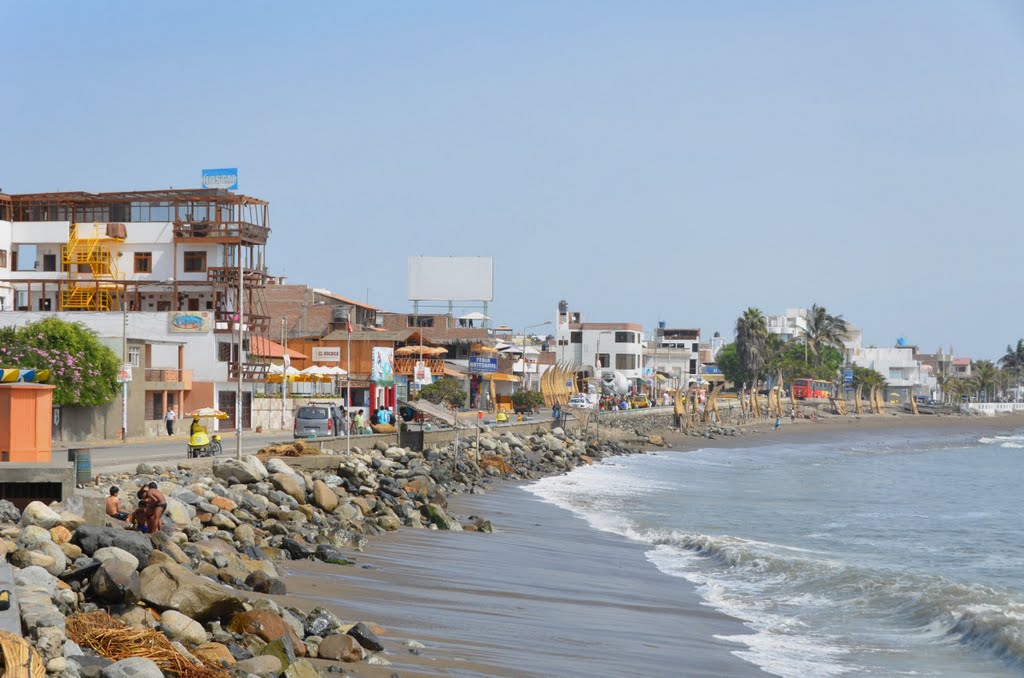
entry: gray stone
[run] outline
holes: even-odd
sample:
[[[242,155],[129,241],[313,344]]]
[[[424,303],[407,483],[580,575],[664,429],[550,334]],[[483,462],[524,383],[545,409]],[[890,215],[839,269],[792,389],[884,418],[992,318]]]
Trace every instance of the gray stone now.
[[[160,620],[161,630],[171,641],[179,641],[193,645],[198,645],[207,642],[207,634],[201,624],[187,616],[174,610],[166,610],[161,616]]]
[[[456,521],[448,516],[442,507],[436,504],[428,504],[424,510],[431,523],[441,530],[462,531],[461,525]]]
[[[356,639],[346,634],[333,634],[323,639],[319,645],[318,650],[319,658],[323,659],[338,660],[345,662],[360,662],[363,658],[363,650]]]
[[[303,631],[305,636],[314,636],[325,637],[341,626],[341,622],[333,612],[321,607],[316,607],[306,618]]]
[[[263,655],[238,661],[234,669],[244,675],[248,674],[263,675],[276,675],[280,673],[282,669],[282,663],[278,657],[271,655]]]
[[[142,599],[154,606],[166,609],[173,609],[201,622],[204,622],[242,611],[243,607],[243,600],[232,591],[192,572],[182,566],[170,563],[162,563],[147,567],[142,571],[140,578]]]
[[[327,544],[321,544],[316,547],[315,556],[318,560],[329,563],[335,564],[346,565],[353,564],[353,562],[341,548]]]
[[[383,651],[384,648],[379,639],[369,627],[362,622],[359,622],[347,631],[348,635],[356,639],[363,648],[375,652]]]
[[[21,513],[14,504],[6,500],[0,500],[0,524],[18,524],[21,518]]]
[[[134,567],[128,562],[111,558],[101,564],[90,580],[92,591],[97,598],[109,603],[132,604],[140,600],[140,578]]]
[[[248,575],[245,581],[245,585],[260,593],[276,595],[286,595],[287,591],[285,583],[279,579],[271,577],[267,574],[261,571],[254,571]]]
[[[37,566],[19,569],[14,571],[14,581],[16,586],[27,591],[40,591],[46,594],[51,598],[56,596],[59,587],[57,578],[42,568]]]
[[[35,525],[30,525],[23,528],[18,536],[16,544],[20,547],[35,550],[44,543],[53,541],[51,536],[49,530]]]
[[[301,659],[296,662],[289,665],[283,674],[284,678],[320,678],[321,674],[312,663],[305,659]]]
[[[153,550],[152,542],[145,534],[112,527],[102,527],[83,525],[74,532],[72,542],[80,546],[85,554],[91,556],[102,547],[114,546],[129,552],[137,558],[141,567],[146,567],[149,562],[149,557]]]
[[[163,678],[164,675],[156,663],[149,659],[138,657],[131,657],[133,658],[124,659],[111,664],[102,670],[100,674],[101,678]]]
[[[101,562],[105,562],[112,559],[119,560],[131,565],[132,569],[138,569],[139,565],[139,561],[137,557],[125,550],[114,546],[97,549],[91,556]]]

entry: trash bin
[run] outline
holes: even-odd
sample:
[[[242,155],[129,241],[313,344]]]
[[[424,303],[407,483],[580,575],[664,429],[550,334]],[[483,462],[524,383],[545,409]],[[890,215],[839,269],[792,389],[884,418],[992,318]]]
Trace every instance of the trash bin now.
[[[76,484],[79,485],[91,482],[92,478],[91,455],[91,450],[87,448],[73,448],[68,450],[68,461],[75,463]]]

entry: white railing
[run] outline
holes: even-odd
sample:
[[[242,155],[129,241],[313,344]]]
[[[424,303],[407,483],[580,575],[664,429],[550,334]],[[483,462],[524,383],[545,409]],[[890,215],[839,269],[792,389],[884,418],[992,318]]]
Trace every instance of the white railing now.
[[[987,415],[992,416],[998,413],[1007,413],[1024,411],[1024,402],[1017,402],[1013,403],[969,403],[964,405],[962,409],[972,410],[980,412]]]

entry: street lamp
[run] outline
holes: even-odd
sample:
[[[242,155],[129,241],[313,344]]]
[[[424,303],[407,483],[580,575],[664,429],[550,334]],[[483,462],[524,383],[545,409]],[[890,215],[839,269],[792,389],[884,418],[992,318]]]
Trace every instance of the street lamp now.
[[[544,322],[524,327],[523,338],[523,350],[522,354],[523,368],[523,379],[525,387],[528,388],[528,384],[527,380],[528,378],[526,358],[526,347],[528,332],[529,329],[551,325],[551,321],[546,321]]]

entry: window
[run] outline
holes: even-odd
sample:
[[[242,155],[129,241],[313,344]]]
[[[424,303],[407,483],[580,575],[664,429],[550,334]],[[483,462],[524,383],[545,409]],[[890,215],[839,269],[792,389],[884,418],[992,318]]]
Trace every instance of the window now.
[[[615,343],[634,343],[634,336],[635,336],[633,332],[619,332],[615,332]]]
[[[217,360],[220,362],[236,362],[238,356],[237,345],[230,342],[218,342],[218,355]]]
[[[570,343],[577,344],[582,344],[582,331],[572,331],[570,334]]]
[[[636,353],[615,353],[615,369],[620,370],[636,370]]]
[[[689,368],[688,373],[691,374],[696,374],[697,367],[695,359],[691,359],[689,362]]]
[[[134,273],[152,273],[152,252],[136,252],[134,255]]]
[[[136,368],[140,366],[140,361],[141,351],[140,347],[136,346],[129,346],[128,349],[128,362],[131,366]]]
[[[207,268],[206,252],[202,251],[186,251],[184,254],[184,272],[205,272]]]
[[[7,250],[0,250],[0,267],[7,267],[8,263],[8,254]]]
[[[598,354],[598,367],[603,369],[610,367],[610,358],[609,354]]]
[[[699,352],[699,344],[695,341],[692,345],[691,351],[695,353]]]
[[[51,272],[55,272],[57,270],[56,259],[56,254],[43,254],[43,271]]]
[[[434,327],[434,317],[412,316],[408,316],[407,322],[409,327],[414,327],[427,328]]]

